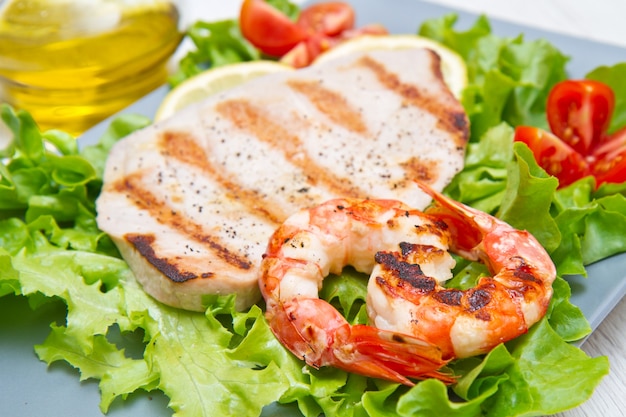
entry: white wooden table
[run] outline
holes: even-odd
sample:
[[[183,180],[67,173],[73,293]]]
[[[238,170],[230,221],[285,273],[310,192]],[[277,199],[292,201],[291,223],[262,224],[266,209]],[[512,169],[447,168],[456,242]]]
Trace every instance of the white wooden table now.
[[[490,17],[560,33],[626,47],[626,0],[470,0],[426,0],[430,2],[476,13],[483,13]],[[575,409],[557,415],[561,417],[589,417],[594,416],[611,417],[624,415],[626,407],[626,300],[622,299],[618,305],[591,336],[585,342],[582,347],[591,357],[608,355],[611,365],[610,374],[602,380],[591,399]],[[183,12],[183,21],[190,22],[203,18],[209,20],[234,16],[238,13],[240,1],[206,0],[177,0]]]

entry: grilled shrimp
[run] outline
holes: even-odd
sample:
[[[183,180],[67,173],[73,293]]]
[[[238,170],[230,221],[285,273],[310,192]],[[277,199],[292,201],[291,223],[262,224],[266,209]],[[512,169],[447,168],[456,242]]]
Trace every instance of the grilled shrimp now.
[[[275,337],[295,355],[313,367],[334,366],[347,371],[410,385],[413,379],[437,378],[450,384],[456,379],[440,369],[452,358],[485,352],[496,344],[521,334],[545,313],[551,294],[551,283],[555,275],[554,266],[543,249],[530,234],[516,230],[495,218],[452,201],[423,186],[421,187],[435,199],[436,205],[425,213],[393,200],[335,199],[291,216],[272,236],[261,265],[260,288],[266,303],[266,316]],[[318,296],[324,278],[330,273],[339,274],[347,264],[371,276],[368,285],[367,307],[371,325],[350,325],[336,309]],[[486,263],[496,275],[482,278],[475,289],[464,291],[447,289],[441,284],[451,277],[455,262],[448,250]]]
[[[482,276],[473,288],[464,291],[443,287],[420,266],[423,259],[430,257],[437,248],[411,243],[400,243],[400,250],[376,253],[377,264],[369,279],[367,304],[369,319],[379,328],[414,335],[441,348],[444,358],[463,358],[487,352],[500,343],[508,341],[524,333],[545,315],[553,292],[552,284],[556,276],[555,266],[546,251],[529,232],[515,229],[497,218],[449,199],[421,184],[422,189],[434,198],[435,204],[425,211],[446,224],[450,243],[450,250],[469,260],[484,262],[493,276]]]
[[[446,248],[445,234],[436,223],[420,212],[409,208],[399,201],[382,200],[335,199],[289,217],[272,236],[261,264],[260,288],[266,302],[266,316],[273,332],[281,343],[297,356],[313,367],[330,365],[352,372],[412,385],[408,377],[417,379],[435,377],[448,382],[454,381],[451,377],[437,370],[445,364],[440,349],[417,338],[377,329],[367,325],[350,325],[336,309],[317,295],[324,278],[330,273],[340,274],[345,265],[350,265],[360,272],[370,273],[375,265],[374,255],[377,251],[392,249],[400,242],[408,241]],[[455,261],[449,256],[442,269],[448,274]]]

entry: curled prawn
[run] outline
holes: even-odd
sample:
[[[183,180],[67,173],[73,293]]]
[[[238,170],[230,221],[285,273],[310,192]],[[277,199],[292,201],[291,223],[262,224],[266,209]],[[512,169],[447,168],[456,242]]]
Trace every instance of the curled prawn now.
[[[436,202],[425,212],[413,209],[398,201],[378,200],[336,199],[293,215],[272,235],[261,265],[260,288],[266,303],[266,317],[273,332],[280,342],[298,357],[313,367],[332,366],[363,375],[413,385],[412,379],[437,378],[448,384],[456,379],[440,369],[451,359],[485,352],[499,343],[518,336],[544,315],[551,296],[551,284],[555,276],[555,269],[548,255],[529,233],[516,230],[493,217],[450,200],[426,187],[420,185]],[[352,325],[332,306],[318,296],[324,278],[330,273],[339,274],[346,265],[371,275],[368,285],[367,309],[372,325]],[[476,288],[466,291],[447,289],[441,284],[450,277],[455,263],[449,249],[473,260],[482,260],[493,271],[494,277],[482,277]]]
[[[492,275],[481,277],[473,288],[465,290],[446,288],[427,274],[423,268],[414,268],[407,272],[407,265],[421,265],[435,249],[427,246],[401,242],[399,251],[377,252],[376,257],[377,263],[368,282],[367,308],[370,321],[379,328],[419,336],[422,340],[435,344],[442,350],[444,358],[463,358],[488,352],[497,345],[523,334],[545,315],[553,292],[552,284],[556,276],[555,266],[547,252],[529,232],[516,229],[494,217],[447,198],[425,186],[419,185],[436,203],[425,211],[446,224],[451,251],[467,259],[484,263]]]

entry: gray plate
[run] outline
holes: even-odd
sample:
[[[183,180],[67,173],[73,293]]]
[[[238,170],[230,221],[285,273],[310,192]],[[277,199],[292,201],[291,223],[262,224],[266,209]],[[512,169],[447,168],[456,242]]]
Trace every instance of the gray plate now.
[[[0,415],[15,417],[50,416],[79,417],[103,416],[98,407],[100,399],[97,381],[80,382],[78,372],[64,363],[56,363],[48,368],[34,355],[33,346],[43,342],[49,332],[49,323],[53,320],[64,320],[66,308],[58,303],[32,312],[22,297],[4,296],[0,302]],[[579,305],[594,330],[626,293],[626,252],[588,267],[589,277],[568,277],[573,292],[572,302]],[[572,58],[567,68],[572,77],[580,77],[599,65],[610,65],[626,61],[626,49],[538,30],[491,19],[494,33],[504,36],[516,36],[523,32],[527,39],[546,38]],[[415,33],[421,21],[452,12],[451,9],[415,0],[360,0],[355,3],[359,24],[379,22],[395,33]],[[168,400],[161,392],[145,393],[132,394],[126,401],[116,400],[108,413],[109,417],[171,416],[172,412],[167,406]],[[152,116],[167,89],[161,87],[124,111]],[[81,143],[94,143],[108,125],[106,121],[93,128],[81,138]],[[292,408],[270,408],[263,414],[277,417],[297,415]],[[475,15],[459,12],[458,28],[469,27],[476,19]]]

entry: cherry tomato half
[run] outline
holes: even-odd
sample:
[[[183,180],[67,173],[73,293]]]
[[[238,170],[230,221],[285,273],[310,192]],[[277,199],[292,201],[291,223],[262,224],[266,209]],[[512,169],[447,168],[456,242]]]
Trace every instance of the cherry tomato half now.
[[[603,183],[620,183],[626,181],[626,127],[607,137],[603,144],[595,149],[593,156],[594,160],[591,167],[592,173],[596,178],[597,186]]]
[[[516,128],[514,141],[519,141],[525,143],[531,150],[538,164],[549,174],[558,178],[560,187],[568,185],[579,179],[584,177],[590,174],[589,166],[583,157],[571,147],[556,136],[540,128],[527,126],[521,126]]]
[[[296,22],[291,21],[288,17],[263,0],[245,0],[240,11],[240,24],[242,35],[265,54],[277,57],[281,57],[281,61],[296,68],[304,67],[312,63],[317,56],[344,40],[363,34],[387,34],[386,29],[380,25],[369,25],[359,29],[354,29],[355,17],[354,9],[348,4],[341,2],[329,2],[314,4],[302,10]]]
[[[614,107],[614,93],[608,85],[597,81],[587,80],[566,80],[555,85],[548,96],[547,103],[547,118],[552,132],[582,155],[587,155],[591,153],[594,147],[602,143],[610,122]]]
[[[306,30],[308,34],[322,34],[328,36],[335,36],[354,27],[355,17],[354,10],[348,4],[340,2],[327,2],[312,5],[302,10],[298,18],[297,24],[301,27]]]
[[[547,119],[553,134],[534,127],[521,126],[516,129],[515,140],[525,142],[533,152],[538,163],[548,173],[557,177],[561,188],[588,175],[595,176],[597,188],[603,183],[620,183],[626,181],[626,128],[611,135],[607,134],[615,104],[615,97],[611,87],[599,81],[585,80],[568,80],[555,84],[547,99]]]
[[[314,34],[298,44],[280,59],[280,62],[287,64],[295,68],[302,68],[311,64],[315,58],[325,51],[333,47],[340,41],[339,37],[331,37],[321,34]]]
[[[263,0],[245,0],[242,5],[240,12],[239,21],[241,31],[244,37],[265,54],[273,56],[281,56],[285,54],[306,38],[307,33],[305,29],[291,20],[285,15],[275,8]]]
[[[280,61],[295,68],[301,68],[309,65],[322,53],[332,48],[336,45],[346,40],[363,35],[384,35],[389,33],[381,24],[370,24],[362,27],[343,31],[340,35],[334,36],[328,36],[321,34],[316,34],[312,35],[297,45],[280,59]]]

